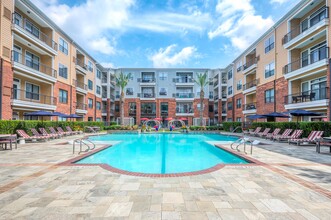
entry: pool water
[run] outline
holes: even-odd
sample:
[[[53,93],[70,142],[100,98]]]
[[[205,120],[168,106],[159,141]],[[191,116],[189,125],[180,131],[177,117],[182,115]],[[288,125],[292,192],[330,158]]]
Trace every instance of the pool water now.
[[[215,147],[212,143],[227,143],[237,140],[237,138],[224,136],[216,134],[165,134],[160,133],[156,134],[114,134],[90,137],[91,141],[106,143],[110,143],[116,141],[121,141],[113,146],[85,158],[77,162],[79,164],[106,164],[119,169],[132,172],[160,174],[168,174],[198,171],[210,168],[218,164],[244,164],[248,163],[247,161],[219,148]]]

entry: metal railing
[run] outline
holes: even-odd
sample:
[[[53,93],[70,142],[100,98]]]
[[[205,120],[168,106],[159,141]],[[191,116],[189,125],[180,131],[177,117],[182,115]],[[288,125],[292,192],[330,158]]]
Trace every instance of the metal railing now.
[[[282,42],[284,44],[288,43],[289,42],[301,34],[310,29],[322,21],[328,20],[329,16],[329,7],[326,7],[324,13],[325,13],[325,17],[322,17],[318,22],[311,24],[310,20],[307,21],[309,26],[307,29],[303,30],[302,29],[301,25],[299,25],[293,29],[283,37]]]
[[[221,80],[222,84],[227,84],[227,79],[223,79]]]
[[[155,93],[138,93],[138,97],[143,98],[155,98]]]
[[[243,65],[243,69],[245,70],[257,63],[257,58],[254,58],[250,60]]]
[[[83,63],[85,62],[77,58],[75,58],[75,64],[80,67],[86,70],[87,70],[87,64]]]
[[[76,103],[76,109],[85,110],[87,110],[87,104],[81,103]]]
[[[227,97],[227,96],[226,92],[223,93],[222,91],[222,99],[226,99]]]
[[[258,85],[259,81],[259,79],[256,79],[252,81],[247,83],[244,85],[243,86],[243,90],[246,90],[254,87]]]
[[[144,83],[155,83],[156,82],[156,78],[137,78],[137,82]]]
[[[310,65],[322,60],[325,59],[329,58],[329,47],[323,47],[314,51],[308,55],[297,60],[283,67],[283,73],[286,74]]]
[[[174,77],[173,82],[178,83],[194,83],[194,79],[193,78],[189,78],[183,77],[185,78],[175,78]]]
[[[44,104],[51,105],[55,105],[57,104],[57,100],[55,97],[51,96],[43,95],[39,93],[35,93],[24,90],[12,88],[11,97],[13,100],[17,100],[30,102]]]
[[[173,97],[178,98],[194,98],[194,93],[175,93],[174,92]]]
[[[34,60],[27,56],[17,52],[18,51],[12,51],[12,55],[11,60],[16,63],[23,65],[39,72],[55,78],[57,77],[57,71],[49,66],[46,65],[38,61]]]
[[[249,103],[244,105],[244,110],[256,110],[256,104],[258,103],[254,102],[256,103]]]
[[[22,22],[17,23],[15,17],[16,13],[13,13],[13,17],[12,22],[13,24],[24,32],[46,44],[48,46],[57,51],[58,49],[58,44],[49,36],[42,32],[36,27],[34,26],[32,22],[25,18]],[[29,27],[26,25],[29,24]]]
[[[327,88],[323,88],[296,93],[286,96],[284,96],[284,103],[287,104],[291,104],[309,102],[313,101],[329,99],[329,88],[325,87]]]
[[[84,90],[87,90],[87,85],[82,82],[80,82],[75,79],[73,79],[73,84],[77,87]]]
[[[214,100],[218,100],[219,98],[218,94],[217,96],[216,94],[214,97]]]
[[[214,114],[218,114],[218,111],[214,111]]]
[[[176,113],[183,114],[190,114],[194,113],[193,110],[192,106],[190,109],[176,109]]]
[[[214,87],[218,85],[219,83],[219,81],[217,79],[214,83]]]

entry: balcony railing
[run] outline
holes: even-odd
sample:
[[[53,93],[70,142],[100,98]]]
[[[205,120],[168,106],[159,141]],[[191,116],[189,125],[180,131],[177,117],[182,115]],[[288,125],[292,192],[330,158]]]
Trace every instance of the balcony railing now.
[[[245,111],[250,110],[256,110],[256,103],[249,103],[244,105],[244,109]]]
[[[225,90],[224,93],[222,90],[222,99],[226,99],[227,97]]]
[[[222,109],[222,114],[226,114],[227,112],[227,110],[226,109]]]
[[[218,100],[219,98],[218,94],[217,96],[216,94],[214,97],[214,100]]]
[[[154,110],[141,110],[141,116],[155,116],[156,115],[156,111]]]
[[[138,97],[143,98],[155,98],[155,93],[138,93]]]
[[[247,62],[243,65],[243,69],[245,70],[257,63],[257,58],[253,58],[255,59],[252,59]]]
[[[221,79],[222,84],[227,84],[227,79]]]
[[[144,83],[155,83],[156,82],[156,78],[139,78],[138,77],[137,82]]]
[[[54,69],[44,64],[32,59],[31,58],[27,56],[17,52],[18,51],[12,51],[12,58],[11,56],[12,61],[18,63],[34,70],[39,71],[39,72],[55,78],[57,77],[57,71]]]
[[[28,34],[30,36],[39,40],[44,43],[48,46],[57,51],[58,49],[58,44],[50,37],[35,27],[30,21],[25,18],[22,22],[17,23],[15,17],[16,14],[14,12],[13,15],[12,23],[17,27]],[[29,24],[29,27],[26,25]]]
[[[173,97],[178,98],[194,98],[194,93],[175,93],[174,92]]]
[[[115,96],[114,95],[110,95],[110,99],[113,100],[115,100]]]
[[[181,114],[192,114],[193,112],[193,108],[192,107],[188,109],[176,109],[176,113]]]
[[[173,82],[178,83],[194,83],[194,79],[192,78],[175,78],[174,77]]]
[[[219,111],[214,111],[214,115],[215,113],[217,116],[218,112]]]
[[[218,85],[219,83],[219,81],[217,79],[214,83],[214,87]]]
[[[120,95],[116,95],[116,99],[120,99]]]
[[[81,103],[76,103],[76,109],[85,110],[87,110],[87,104]]]
[[[289,42],[301,34],[307,31],[322,21],[324,21],[328,19],[329,17],[329,7],[326,7],[324,12],[323,12],[319,15],[324,15],[322,16],[318,16],[318,20],[317,21],[312,23],[313,22],[307,21],[309,27],[303,30],[301,26],[302,25],[299,25],[292,30],[283,37],[282,42],[284,44],[288,43]]]
[[[164,116],[168,116],[168,111],[166,110],[161,110],[161,115]]]
[[[31,102],[35,103],[51,105],[55,105],[57,104],[57,100],[55,97],[51,96],[43,95],[39,93],[35,93],[24,90],[18,89],[13,88],[12,91],[11,97],[13,100],[17,100]]]
[[[284,96],[284,100],[285,104],[292,104],[308,102],[322,100],[329,99],[329,89],[327,88],[322,88],[318,89],[305,91],[299,93],[295,93],[287,96]]]
[[[78,80],[73,79],[73,84],[77,87],[84,90],[87,90],[87,85],[82,82],[76,81]]]
[[[102,78],[101,81],[103,83],[107,83],[107,78]]]
[[[85,62],[77,58],[75,58],[75,61],[76,65],[86,70],[87,70],[87,64],[83,63]]]
[[[243,90],[246,90],[254,87],[258,85],[259,81],[260,80],[256,79],[252,81],[247,83],[244,85],[243,86]]]
[[[324,59],[325,59],[329,58],[329,47],[323,47],[314,51],[308,55],[302,58],[284,66],[283,71],[284,74],[287,74],[294,71],[308,66]]]

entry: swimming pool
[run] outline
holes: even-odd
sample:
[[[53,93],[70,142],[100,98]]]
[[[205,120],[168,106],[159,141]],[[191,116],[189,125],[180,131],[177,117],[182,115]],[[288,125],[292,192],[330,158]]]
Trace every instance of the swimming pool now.
[[[76,162],[78,164],[107,164],[118,169],[133,172],[153,174],[170,174],[199,171],[210,168],[218,164],[245,164],[249,162],[228,152],[214,146],[215,143],[229,143],[238,139],[234,137],[223,136],[216,134],[166,134],[158,133],[156,134],[115,134],[89,137],[91,141],[103,143],[118,143],[110,147],[96,153]]]

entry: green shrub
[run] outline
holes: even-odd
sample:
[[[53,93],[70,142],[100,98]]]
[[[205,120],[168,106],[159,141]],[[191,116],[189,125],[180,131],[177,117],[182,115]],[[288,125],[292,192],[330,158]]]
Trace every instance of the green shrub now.
[[[224,131],[230,132],[234,129],[238,127],[242,126],[242,122],[223,122],[222,125]],[[242,132],[242,130],[240,129],[238,129],[234,132]]]

